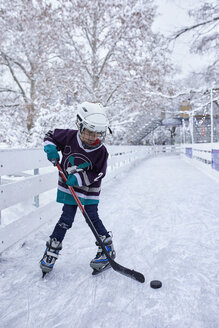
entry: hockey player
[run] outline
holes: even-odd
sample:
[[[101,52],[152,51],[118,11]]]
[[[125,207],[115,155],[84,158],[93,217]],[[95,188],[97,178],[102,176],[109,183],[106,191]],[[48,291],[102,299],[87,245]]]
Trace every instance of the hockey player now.
[[[103,143],[105,138],[108,127],[108,121],[104,109],[101,104],[85,102],[78,106],[78,111],[76,121],[78,130],[66,129],[56,129],[47,133],[44,139],[44,149],[47,154],[47,158],[56,166],[59,161],[60,157],[58,152],[61,151],[62,155],[61,166],[67,178],[66,184],[60,174],[59,176],[57,195],[57,202],[63,203],[62,213],[49,239],[46,244],[46,250],[40,262],[40,266],[43,272],[47,273],[51,271],[62,247],[62,242],[68,229],[72,227],[77,208],[77,205],[67,186],[72,186],[89,216],[94,226],[111,257],[115,259],[115,253],[112,241],[112,235],[107,231],[98,214],[98,209],[99,197],[101,189],[101,181],[106,173],[108,153]],[[98,250],[95,258],[91,260],[90,265],[94,270],[100,271],[109,265],[108,260],[97,242]]]

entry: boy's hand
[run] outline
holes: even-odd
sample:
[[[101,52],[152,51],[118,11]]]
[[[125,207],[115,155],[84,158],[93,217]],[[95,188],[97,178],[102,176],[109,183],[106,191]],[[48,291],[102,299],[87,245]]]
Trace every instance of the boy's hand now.
[[[77,186],[78,186],[77,178],[76,178],[74,174],[70,174],[68,177],[68,178],[66,182],[67,185],[72,187]]]
[[[60,157],[58,153],[57,149],[55,145],[48,145],[44,147],[44,150],[47,154],[47,158],[55,167],[58,164]]]
[[[58,162],[59,164],[59,159],[57,158],[53,159],[48,160],[55,166],[57,166]]]

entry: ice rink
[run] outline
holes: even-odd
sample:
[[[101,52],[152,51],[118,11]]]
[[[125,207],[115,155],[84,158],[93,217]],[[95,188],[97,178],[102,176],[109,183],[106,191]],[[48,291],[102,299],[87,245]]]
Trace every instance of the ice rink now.
[[[125,171],[111,181],[103,184],[99,213],[107,229],[113,232],[115,249],[117,253],[116,261],[129,268],[142,272],[147,280],[142,284],[117,273],[111,269],[98,276],[92,276],[89,263],[96,253],[95,239],[79,210],[72,229],[68,231],[63,244],[63,249],[53,271],[42,280],[39,263],[45,248],[45,243],[59,217],[60,213],[42,228],[28,237],[23,245],[17,244],[2,254],[0,258],[0,328],[9,328],[146,328],[219,328],[219,183],[206,175],[177,156],[151,158]],[[161,289],[156,290],[150,289],[150,281],[156,279],[161,280],[163,284]]]

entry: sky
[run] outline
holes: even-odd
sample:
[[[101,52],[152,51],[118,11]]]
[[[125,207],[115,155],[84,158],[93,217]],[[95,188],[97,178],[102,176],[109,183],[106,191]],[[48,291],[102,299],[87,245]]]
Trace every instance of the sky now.
[[[189,26],[193,24],[193,20],[188,14],[188,10],[194,9],[196,6],[200,7],[201,1],[195,2],[192,0],[155,0],[155,3],[158,7],[158,11],[159,15],[155,21],[153,27],[154,31],[162,32],[165,36],[169,36],[184,26]],[[174,62],[181,70],[180,76],[182,77],[186,76],[189,72],[196,71],[196,72],[207,63],[207,57],[189,53],[189,46],[191,42],[191,33],[186,33],[188,34],[182,36],[174,43],[172,43],[171,48],[173,51],[172,58]],[[213,0],[207,2],[211,3],[214,2]]]

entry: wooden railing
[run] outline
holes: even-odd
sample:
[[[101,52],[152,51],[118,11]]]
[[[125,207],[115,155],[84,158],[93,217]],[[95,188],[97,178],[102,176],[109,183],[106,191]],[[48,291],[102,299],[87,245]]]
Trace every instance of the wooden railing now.
[[[61,211],[61,204],[56,203],[54,198],[54,200],[45,205],[40,204],[39,197],[43,193],[54,189],[57,185],[58,171],[47,159],[45,154],[42,149],[0,149],[0,220],[0,253],[15,243],[21,240],[27,235],[37,229],[51,217],[57,217],[57,211]],[[108,146],[109,155],[107,174],[103,181],[108,181],[127,165],[132,165],[136,162],[159,153],[163,153],[175,150],[172,147],[166,150],[162,147],[130,146]],[[4,211],[10,212],[12,206],[16,212],[16,207],[20,204],[25,204],[25,201],[30,199],[32,197],[32,211],[28,213],[23,213],[21,217],[17,218],[12,222],[4,219]]]

